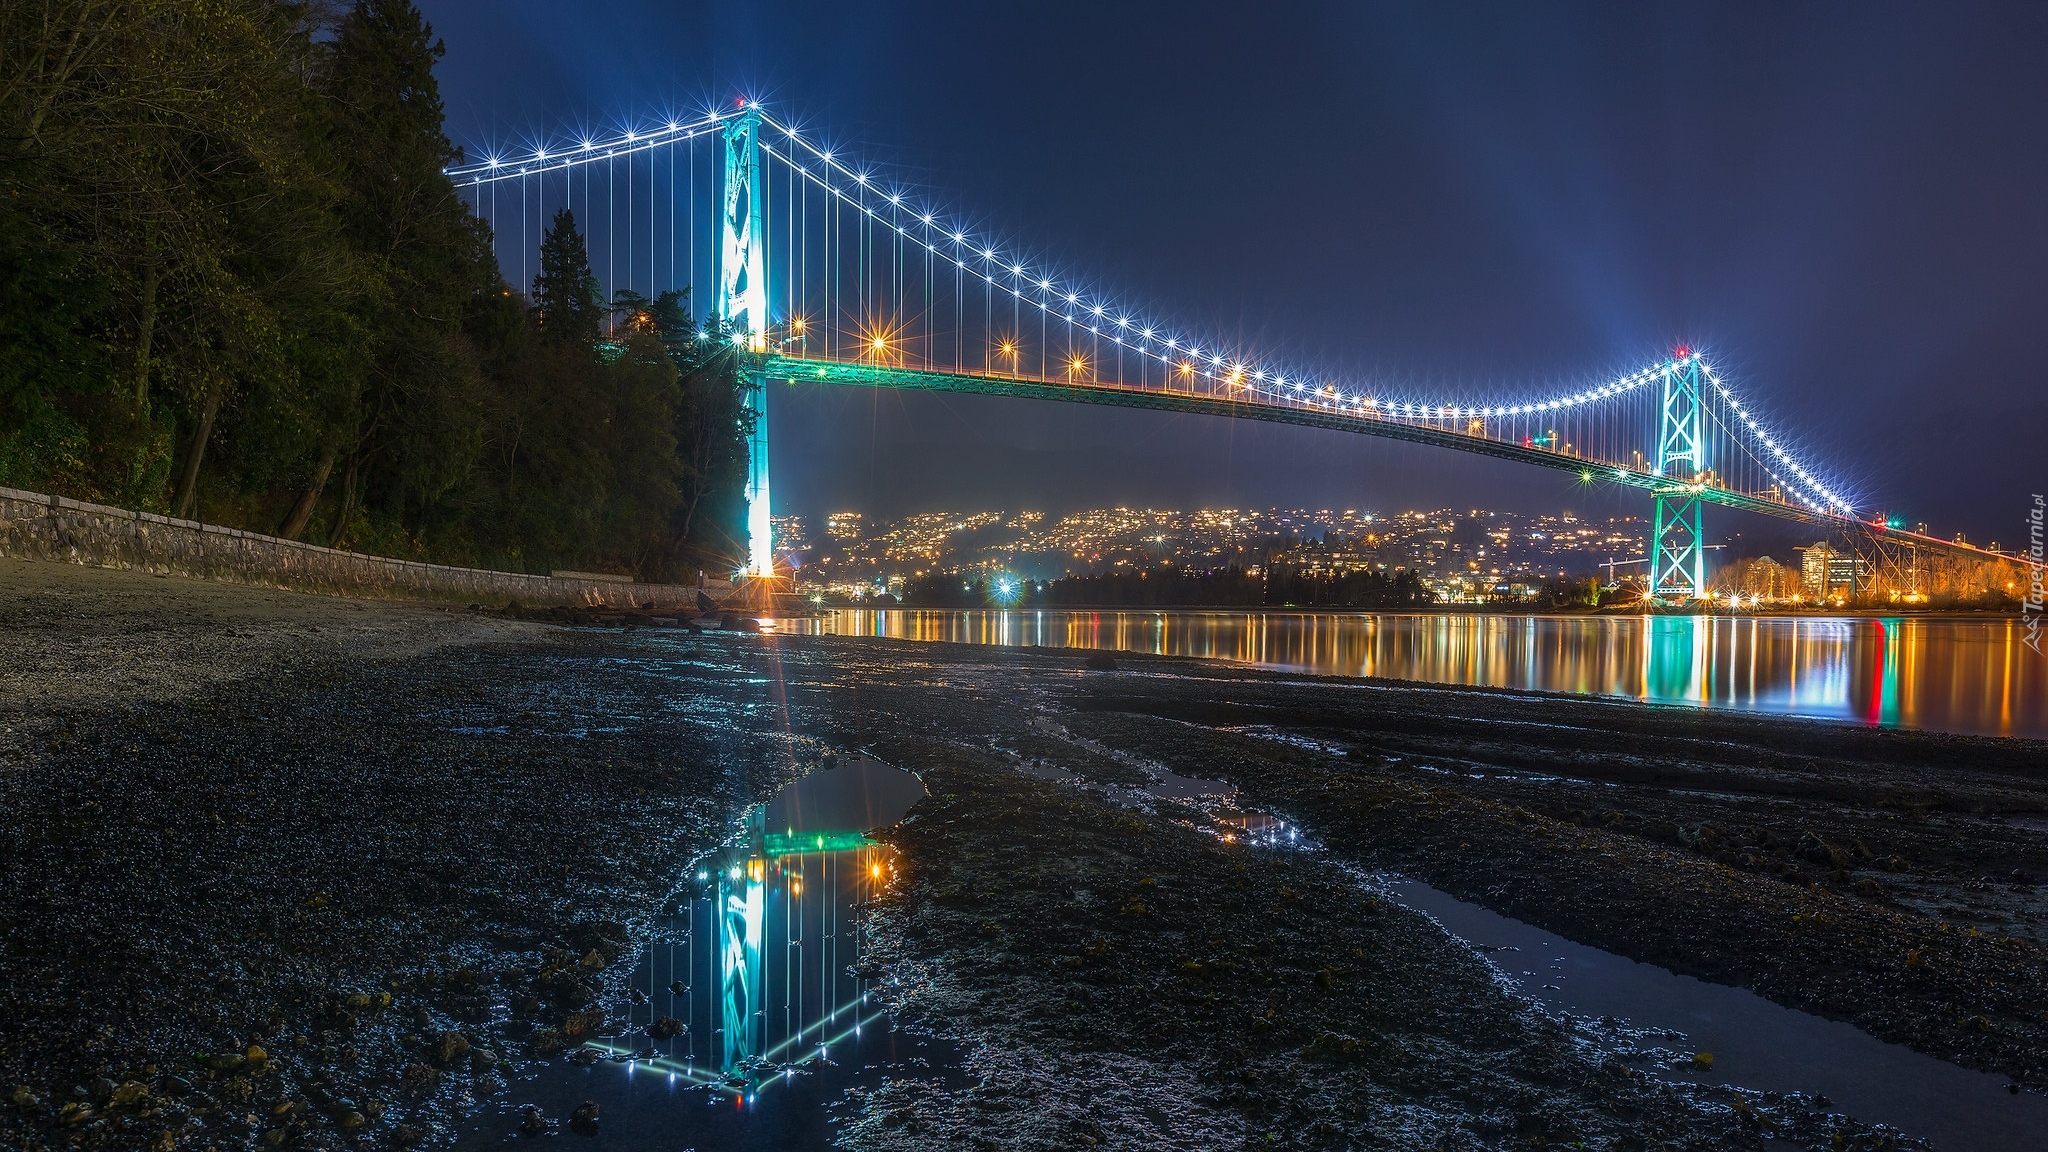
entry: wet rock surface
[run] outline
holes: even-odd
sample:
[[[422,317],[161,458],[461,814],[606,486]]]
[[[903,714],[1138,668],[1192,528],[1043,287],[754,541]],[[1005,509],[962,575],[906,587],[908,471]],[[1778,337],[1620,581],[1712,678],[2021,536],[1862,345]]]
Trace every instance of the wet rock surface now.
[[[808,752],[745,705],[704,707],[704,696],[571,632],[506,646],[495,625],[416,657],[300,652],[287,668],[265,659],[241,679],[207,681],[172,697],[0,712],[0,940],[7,978],[0,986],[0,1143],[12,1148],[403,1147],[437,1141],[455,1119],[501,1088],[500,1053],[522,1060],[570,1045],[603,1012],[607,964],[628,950],[636,924],[655,912],[689,858],[723,837],[727,816],[802,771]],[[737,653],[737,663],[699,669],[702,681],[734,680],[733,697],[758,694],[757,654]],[[174,675],[176,643],[164,642],[149,674]],[[185,624],[203,651],[220,622]],[[172,614],[183,582],[159,582]]]
[[[1857,1022],[1882,1036],[2039,1082],[2042,976],[2032,907],[2019,897],[1992,907],[2005,929],[1952,916],[1990,866],[2048,872],[2013,831],[2038,796],[2037,749],[2003,742],[1895,742],[1793,721],[1687,717],[1584,702],[1323,682],[1119,655],[1116,671],[1087,669],[1084,656],[823,638],[505,624],[442,633],[432,647],[284,647],[260,617],[178,621],[177,583],[134,577],[164,602],[135,674],[167,685],[225,629],[258,631],[249,662],[193,673],[179,691],[50,693],[0,710],[0,1146],[12,1148],[395,1148],[441,1145],[486,1099],[513,1101],[534,1061],[568,1060],[635,1007],[619,978],[693,857],[721,842],[738,812],[835,753],[863,749],[922,775],[932,795],[887,835],[903,854],[878,963],[901,1024],[960,1042],[973,1084],[897,1075],[842,1104],[841,1140],[861,1147],[1348,1146],[1511,1148],[1745,1147],[1769,1136],[1813,1148],[1873,1148],[1896,1142],[1803,1099],[1667,1083],[1652,1075],[1654,1042],[1550,1019],[1505,993],[1473,952],[1357,883],[1353,864],[1394,869],[1557,932]],[[1202,810],[1139,790],[1159,768],[1231,781],[1253,803],[1307,826],[1322,850],[1295,854],[1223,842]],[[55,617],[18,597],[0,610],[36,624],[45,653],[106,626],[83,597]],[[524,1114],[535,1133],[605,1132],[607,1120],[569,1108]],[[1777,858],[1811,872],[1831,846],[1853,858],[1800,884],[1777,876]],[[1755,830],[1787,837],[1771,864],[1741,863]],[[412,611],[332,602],[334,613]]]
[[[1005,774],[995,758],[905,742],[900,752],[923,759],[934,797],[891,837],[911,864],[890,927],[899,1019],[973,1040],[972,1087],[947,1092],[910,1079],[877,1090],[845,1142],[855,1148],[1287,1147],[1540,1148],[1764,1147],[1767,1140],[1814,1148],[1891,1146],[1888,1137],[1826,1112],[1811,1099],[1672,1085],[1646,1073],[1644,1050],[1617,1046],[1539,1013],[1501,991],[1491,970],[1425,918],[1380,898],[1325,854],[1231,846],[1169,810],[1140,814],[1071,788]]]
[[[1228,702],[1158,678],[1068,695],[1074,731],[1148,754],[1169,767],[1223,777],[1244,789],[1245,800],[1303,821],[1337,852],[1372,868],[1407,873],[1455,896],[1642,962],[1756,991],[1784,1005],[1851,1022],[1881,1038],[2039,1087],[2048,1086],[2048,908],[2030,878],[2048,861],[2048,833],[2029,826],[2048,811],[2048,747],[2034,743],[1466,691],[1376,688],[1234,676],[1214,684]]]

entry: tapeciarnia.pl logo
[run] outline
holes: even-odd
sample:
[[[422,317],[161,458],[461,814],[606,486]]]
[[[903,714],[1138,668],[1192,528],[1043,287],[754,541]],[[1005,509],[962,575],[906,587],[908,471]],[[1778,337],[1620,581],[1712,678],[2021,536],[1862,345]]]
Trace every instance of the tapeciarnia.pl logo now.
[[[2028,516],[2029,546],[2027,557],[2029,576],[2028,593],[2021,607],[2027,633],[2024,643],[2038,654],[2042,654],[2041,618],[2044,608],[2044,570],[2048,570],[2044,555],[2044,515],[2048,515],[2048,499],[2038,493],[2033,495],[2033,501]]]

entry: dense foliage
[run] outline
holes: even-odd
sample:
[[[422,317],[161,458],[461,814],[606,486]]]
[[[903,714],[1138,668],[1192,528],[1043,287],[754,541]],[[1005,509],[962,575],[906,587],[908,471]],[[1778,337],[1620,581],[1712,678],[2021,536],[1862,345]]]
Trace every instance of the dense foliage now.
[[[410,0],[361,0],[345,12],[272,0],[0,0],[0,483],[394,555],[537,570],[589,567],[671,579],[744,556],[745,411],[729,343],[696,329],[684,292],[602,301],[573,218],[560,213],[549,228],[532,297],[502,280],[486,225],[465,207],[442,169],[455,161],[432,68],[444,50]]]
[[[936,607],[1304,607],[1394,609],[1418,607],[1434,602],[1434,596],[1413,571],[1328,574],[1307,572],[1292,566],[1268,566],[1261,570],[1233,566],[1205,571],[1167,568],[1073,576],[1042,582],[1003,578],[933,577],[909,583],[903,597],[905,604]]]

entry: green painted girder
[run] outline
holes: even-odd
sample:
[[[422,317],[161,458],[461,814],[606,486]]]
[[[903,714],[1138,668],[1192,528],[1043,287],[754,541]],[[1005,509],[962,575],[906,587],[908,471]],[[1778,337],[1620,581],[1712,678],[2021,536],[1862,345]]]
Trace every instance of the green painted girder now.
[[[1417,443],[1532,465],[1675,497],[1684,493],[1717,505],[1808,523],[1848,526],[1912,546],[1967,555],[1980,560],[2006,559],[1974,548],[1707,485],[1676,484],[1651,472],[1585,460],[1542,449],[1392,420],[1191,393],[1141,389],[1084,382],[1072,383],[998,374],[975,374],[771,355],[755,356],[757,371],[768,378],[797,382],[973,394],[1144,409],[1313,427]]]
[[[1616,467],[1545,450],[1422,425],[1293,406],[1234,400],[1196,393],[1136,389],[1111,385],[1047,381],[1028,377],[958,373],[871,364],[835,362],[770,355],[764,358],[760,369],[768,378],[788,381],[975,394],[1145,409],[1315,427],[1417,443],[1540,466],[1652,491],[1671,488],[1670,482],[1649,472]],[[1815,513],[1719,489],[1704,488],[1699,495],[1712,502],[1811,521]]]

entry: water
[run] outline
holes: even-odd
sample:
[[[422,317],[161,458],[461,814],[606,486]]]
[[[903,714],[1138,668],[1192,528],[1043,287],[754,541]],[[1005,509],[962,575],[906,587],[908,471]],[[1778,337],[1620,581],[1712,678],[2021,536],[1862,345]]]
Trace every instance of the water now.
[[[1972,734],[2048,738],[2048,658],[2025,647],[2025,626],[2015,617],[1621,617],[1188,611],[959,611],[839,609],[811,619],[777,621],[777,630],[1000,645],[1085,648],[1228,660],[1287,671],[1584,694],[1669,704],[1738,709]]]
[[[2007,1077],[1978,1072],[1880,1040],[1848,1024],[1781,1007],[1745,990],[1712,984],[1586,946],[1454,898],[1418,882],[1401,880],[1387,884],[1398,901],[1430,914],[1453,935],[1479,947],[1519,991],[1551,1007],[1587,1017],[1614,1017],[1634,1027],[1675,1031],[1684,1035],[1654,1042],[1688,1057],[1706,1052],[1712,1059],[1704,1067],[1690,1060],[1662,1072],[1675,1078],[1708,1080],[1764,1091],[1824,1093],[1833,1108],[1865,1122],[1888,1124],[1943,1148],[1984,1152],[2038,1152],[2048,1138],[2048,1099],[2034,1093],[2011,1094]]]
[[[585,1148],[823,1149],[833,1141],[837,1105],[848,1087],[875,1085],[885,1076],[947,1079],[959,1055],[948,1045],[899,1033],[873,1002],[865,933],[868,903],[893,880],[893,851],[862,833],[900,820],[925,793],[915,776],[870,760],[858,759],[799,780],[750,813],[738,843],[697,863],[674,914],[660,917],[627,980],[631,1005],[610,1004],[606,1022],[581,1047],[518,1070],[511,1083],[461,1134],[457,1147],[492,1147],[519,1137],[526,1104],[537,1106],[547,1133],[576,1132]],[[571,1116],[586,1100],[598,1104],[596,1123],[576,1123]]]

